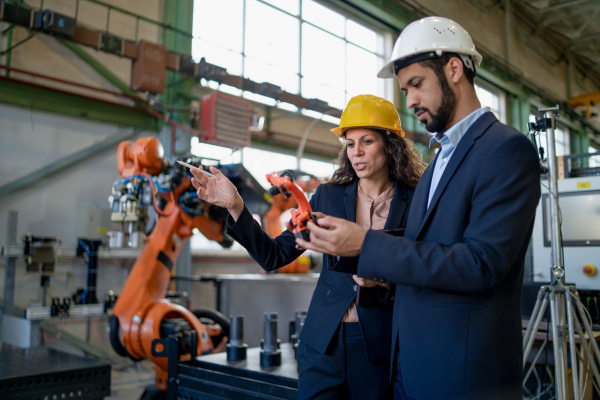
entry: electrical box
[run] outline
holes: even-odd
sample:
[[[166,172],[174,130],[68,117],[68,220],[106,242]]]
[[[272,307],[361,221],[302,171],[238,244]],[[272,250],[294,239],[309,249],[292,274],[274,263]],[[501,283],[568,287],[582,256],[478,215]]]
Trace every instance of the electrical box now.
[[[192,57],[191,56],[181,55],[179,58],[179,64],[178,71],[187,75],[192,76],[196,76],[198,73],[199,65],[193,61]]]
[[[111,226],[111,209],[91,208],[78,210],[77,219],[77,238],[96,240],[103,240],[107,239],[107,233]]]
[[[106,34],[102,34],[100,42],[100,50],[104,51],[104,52],[116,54],[120,56],[124,55],[124,40],[118,37]]]
[[[202,100],[201,141],[204,140],[231,147],[244,147],[249,146],[251,141],[249,128],[251,123],[251,104],[249,101],[218,92],[204,96]]]
[[[138,46],[137,58],[132,63],[131,88],[136,91],[149,92],[155,94],[164,92],[165,88],[165,79],[167,55],[165,46],[143,41],[139,41]]]
[[[30,27],[33,25],[33,20],[34,14],[33,10],[3,1],[0,4],[0,12],[1,20],[9,23],[13,23],[21,26]]]
[[[49,10],[41,10],[36,13],[35,18],[34,29],[50,33],[56,36],[67,38],[73,37],[75,33],[76,21],[74,18],[68,17]]]
[[[588,176],[558,180],[558,199],[560,210],[563,261],[566,283],[575,284],[578,290],[600,290],[600,233],[600,176]],[[551,230],[548,185],[543,181],[542,194],[536,213],[532,239],[533,261],[533,277],[534,281],[546,283],[551,282],[550,269],[552,265]]]

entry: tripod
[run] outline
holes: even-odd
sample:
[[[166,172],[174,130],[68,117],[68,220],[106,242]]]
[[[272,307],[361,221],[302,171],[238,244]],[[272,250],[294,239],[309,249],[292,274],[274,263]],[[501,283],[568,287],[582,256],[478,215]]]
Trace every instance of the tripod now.
[[[568,375],[568,365],[570,361],[573,395],[574,400],[580,400],[584,390],[583,385],[583,371],[588,377],[589,369],[582,361],[582,355],[576,347],[575,332],[581,340],[581,346],[593,373],[592,385],[600,392],[600,374],[596,361],[600,359],[600,350],[593,334],[587,312],[580,301],[575,286],[565,285],[565,271],[563,267],[558,198],[557,164],[555,151],[554,120],[559,106],[547,108],[539,107],[540,118],[536,118],[536,123],[529,126],[536,131],[546,130],[548,161],[549,201],[551,236],[551,285],[541,287],[523,339],[523,369],[525,367],[543,316],[550,302],[550,326],[552,336],[555,371],[556,399],[561,400],[569,400]],[[527,381],[547,342],[547,338],[538,351],[524,379],[523,387]],[[581,327],[580,319],[584,323]]]

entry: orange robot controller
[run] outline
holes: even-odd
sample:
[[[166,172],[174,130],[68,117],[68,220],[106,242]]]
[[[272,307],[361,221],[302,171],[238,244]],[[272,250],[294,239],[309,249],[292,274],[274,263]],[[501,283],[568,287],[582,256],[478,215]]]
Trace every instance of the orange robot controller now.
[[[175,263],[184,241],[192,235],[192,230],[196,228],[209,239],[216,241],[227,248],[233,243],[224,233],[226,212],[202,201],[197,197],[186,168],[163,157],[163,148],[157,138],[149,137],[132,142],[122,142],[118,148],[118,169],[123,179],[114,183],[111,199],[114,215],[141,215],[142,208],[149,208],[148,216],[155,213],[155,220],[146,231],[145,243],[114,306],[110,337],[113,349],[120,355],[129,357],[134,360],[148,358],[156,365],[156,385],[159,390],[167,391],[167,368],[168,358],[154,355],[161,349],[153,349],[153,340],[175,335],[179,338],[179,361],[190,359],[192,354],[205,354],[225,349],[226,340],[213,344],[213,338],[228,336],[228,319],[215,311],[213,321],[223,321],[214,325],[202,324],[197,313],[165,300],[168,287],[175,272]],[[193,156],[180,158],[190,164],[199,165],[201,161]],[[193,341],[191,332],[195,332],[197,339]]]
[[[298,204],[298,208],[291,211],[292,218],[290,222],[292,226],[294,235],[299,238],[309,241],[309,232],[305,224],[312,220],[316,225],[316,219],[312,213],[312,209],[301,187],[294,183],[292,174],[284,173],[280,176],[275,174],[267,174],[266,177],[273,187],[269,191],[272,196],[282,193],[286,199],[293,195]]]

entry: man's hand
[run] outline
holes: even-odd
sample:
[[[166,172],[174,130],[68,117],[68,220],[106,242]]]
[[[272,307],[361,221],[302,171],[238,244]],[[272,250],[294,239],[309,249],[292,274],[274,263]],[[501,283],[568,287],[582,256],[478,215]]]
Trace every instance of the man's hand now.
[[[357,275],[353,275],[353,279],[359,286],[366,287],[382,286],[388,289],[390,288],[390,284],[388,283],[383,283],[374,281],[359,277]]]
[[[310,233],[310,242],[297,238],[296,243],[302,248],[320,252],[336,256],[359,256],[367,231],[359,225],[346,220],[329,216],[323,216],[317,220],[318,226],[312,222],[308,222],[307,226]]]

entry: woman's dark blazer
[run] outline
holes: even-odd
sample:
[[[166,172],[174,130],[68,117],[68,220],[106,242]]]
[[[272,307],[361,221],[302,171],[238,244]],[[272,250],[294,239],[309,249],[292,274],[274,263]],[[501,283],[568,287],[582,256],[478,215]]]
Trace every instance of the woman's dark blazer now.
[[[351,273],[336,272],[331,269],[338,260],[334,257],[324,254],[322,268],[307,314],[305,324],[301,332],[300,340],[324,355],[346,312],[356,297],[356,286]],[[301,255],[302,251],[296,249],[294,235],[290,231],[286,231],[274,239],[267,235],[245,207],[242,213],[235,223],[229,216],[227,222],[227,233],[247,250],[252,258],[266,271],[271,271],[286,265]],[[388,296],[388,300],[380,306],[362,307],[358,306],[357,311],[366,348],[367,356],[370,363],[389,363],[391,348],[391,329],[393,306],[393,296]],[[310,201],[313,211],[319,211],[327,215],[343,218],[352,222],[356,222],[356,204],[358,180],[356,179],[345,185],[320,184]],[[405,228],[408,213],[414,190],[403,187],[396,183],[388,217],[384,229]]]

